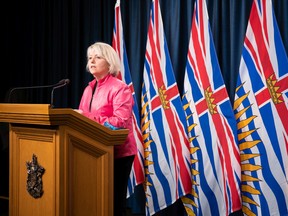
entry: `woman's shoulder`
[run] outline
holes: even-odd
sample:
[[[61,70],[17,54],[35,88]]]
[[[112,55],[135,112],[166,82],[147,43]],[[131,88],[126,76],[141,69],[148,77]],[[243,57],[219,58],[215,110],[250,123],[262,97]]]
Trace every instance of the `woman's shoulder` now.
[[[111,76],[110,80],[112,81],[110,82],[116,83],[114,84],[120,87],[128,87],[128,85],[122,80],[116,77],[112,76]]]

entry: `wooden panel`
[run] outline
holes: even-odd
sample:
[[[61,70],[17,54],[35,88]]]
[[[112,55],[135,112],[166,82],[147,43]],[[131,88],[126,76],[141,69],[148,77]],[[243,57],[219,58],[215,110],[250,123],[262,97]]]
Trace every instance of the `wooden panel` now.
[[[118,130],[111,130],[87,118],[71,109],[51,109],[49,105],[45,104],[0,104],[0,122],[9,122],[10,132],[10,151],[9,155],[10,159],[9,216],[24,216],[28,215],[55,216],[113,216],[113,146],[123,144],[128,134],[128,129]],[[40,165],[45,168],[45,172],[43,176],[43,184],[44,194],[39,198],[35,199],[26,191],[27,181],[27,173],[26,162],[31,161],[34,153]]]
[[[84,137],[78,132],[67,128],[66,132],[69,138],[69,150],[66,152],[69,152],[68,158],[69,164],[69,178],[68,182],[69,186],[69,210],[68,215],[83,215],[92,216],[97,215],[106,216],[113,215],[113,148],[107,147],[88,137]]]
[[[13,207],[9,209],[12,210],[11,215],[17,215],[21,216],[32,215],[49,215],[53,216],[56,215],[56,181],[58,168],[55,156],[58,150],[57,131],[49,129],[38,129],[26,127],[12,127],[10,135],[13,145],[10,146],[10,151],[11,181],[13,189],[11,195],[11,204]],[[45,170],[45,171],[42,177],[44,194],[39,198],[35,198],[29,194],[26,187],[27,185],[27,176],[28,178],[26,163],[32,161],[33,154],[35,154],[39,163]]]

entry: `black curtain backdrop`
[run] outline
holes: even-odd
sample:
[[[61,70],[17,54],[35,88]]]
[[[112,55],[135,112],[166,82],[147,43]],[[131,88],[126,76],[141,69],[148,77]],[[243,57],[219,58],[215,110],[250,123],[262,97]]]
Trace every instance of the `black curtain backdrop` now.
[[[54,90],[54,107],[62,107],[77,108],[83,89],[93,77],[85,70],[86,64],[86,48],[95,41],[102,41],[111,44],[114,19],[114,12],[115,0],[31,0],[27,1],[15,0],[6,2],[1,8],[2,46],[2,77],[0,81],[0,102],[8,102],[9,92],[12,87],[47,85],[55,83],[64,78],[70,78],[70,84],[63,88]],[[219,63],[231,101],[234,99],[234,94],[244,37],[252,3],[252,0],[206,0],[210,22]],[[182,92],[189,38],[194,5],[195,0],[160,0],[164,29],[172,63],[180,92]],[[122,0],[121,7],[124,36],[131,73],[138,102],[140,104],[142,77],[151,0]],[[288,0],[272,0],[274,11],[285,48],[288,54]],[[50,103],[50,89],[33,91],[15,91],[10,97],[10,102],[45,103]],[[143,200],[136,199],[129,201],[133,208],[143,212]],[[4,174],[0,169],[0,176]],[[169,210],[172,216],[173,211]]]
[[[2,45],[3,56],[2,71],[0,102],[6,102],[10,88],[22,86],[47,85],[55,83],[64,78],[68,78],[72,81],[67,87],[54,91],[56,107],[68,107],[77,108],[83,88],[92,77],[85,71],[86,59],[86,48],[95,41],[103,41],[111,44],[114,19],[114,12],[115,0],[35,0],[25,1],[15,0],[2,7],[2,33],[4,37]],[[244,37],[252,3],[252,0],[206,0],[210,22],[219,63],[231,101],[233,100]],[[180,92],[182,92],[188,45],[194,5],[195,0],[160,0],[164,29],[172,63]],[[121,7],[124,35],[132,78],[138,100],[140,100],[143,69],[149,16],[151,0],[122,0]],[[272,1],[281,36],[287,53],[288,51],[288,2],[283,0]],[[50,103],[50,92],[42,90],[36,91],[15,91],[11,97],[14,102],[35,102]]]

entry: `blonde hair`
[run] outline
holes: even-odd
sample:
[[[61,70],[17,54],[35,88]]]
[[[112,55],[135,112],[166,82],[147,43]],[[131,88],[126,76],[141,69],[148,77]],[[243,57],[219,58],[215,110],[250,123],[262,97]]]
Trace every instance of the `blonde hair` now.
[[[101,42],[96,42],[88,47],[87,52],[87,59],[88,59],[90,54],[93,53],[95,53],[105,59],[109,65],[109,73],[114,76],[118,76],[117,75],[121,69],[121,63],[118,55],[114,48],[108,44]],[[89,70],[88,65],[88,61],[87,63],[86,68],[88,72]]]

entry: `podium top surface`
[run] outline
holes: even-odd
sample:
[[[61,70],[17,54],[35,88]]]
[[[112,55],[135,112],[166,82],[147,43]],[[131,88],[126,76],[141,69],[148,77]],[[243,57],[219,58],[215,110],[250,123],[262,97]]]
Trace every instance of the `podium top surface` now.
[[[53,126],[68,126],[83,133],[87,134],[90,136],[102,137],[107,145],[115,145],[124,143],[125,140],[128,134],[128,129],[112,130],[82,115],[70,108],[51,108],[50,104],[24,104],[4,103],[0,103],[0,122],[7,122],[11,124],[24,124],[38,126],[36,125],[44,126],[42,125]]]

